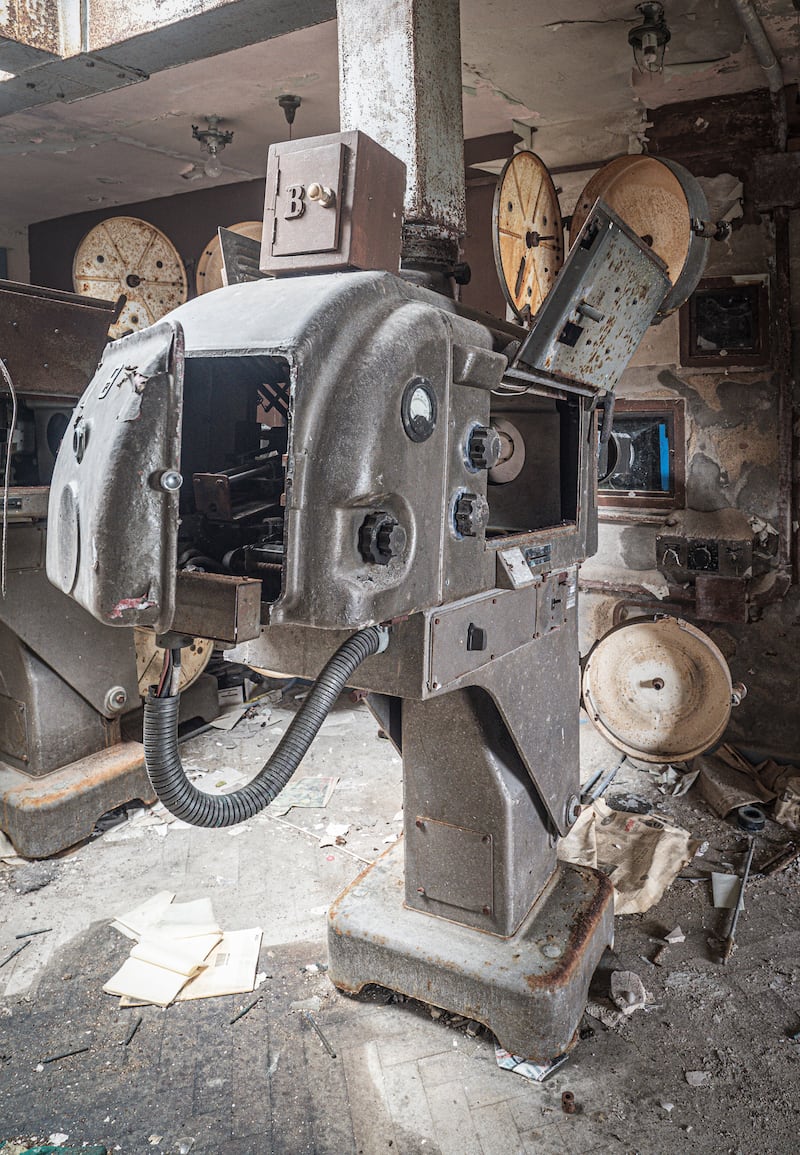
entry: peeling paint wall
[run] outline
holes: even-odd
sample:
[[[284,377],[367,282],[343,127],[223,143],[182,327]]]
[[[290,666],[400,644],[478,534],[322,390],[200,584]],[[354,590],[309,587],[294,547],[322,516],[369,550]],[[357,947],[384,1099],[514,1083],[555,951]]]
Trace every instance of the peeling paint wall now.
[[[660,570],[655,538],[687,514],[617,510],[601,513],[598,554],[583,566],[582,651],[615,623],[637,613],[662,610],[682,616],[709,632],[729,660],[733,678],[746,684],[750,694],[733,714],[728,736],[742,746],[800,760],[800,712],[797,707],[800,597],[781,569],[776,529],[781,516],[780,497],[782,421],[791,422],[792,415],[781,418],[779,360],[774,332],[764,366],[695,368],[681,364],[678,317],[674,316],[662,325],[651,329],[617,389],[619,398],[684,400],[686,422],[686,508],[699,536],[723,537],[733,522],[754,528],[752,574],[745,583],[747,621],[721,621],[725,613],[707,618],[694,581],[671,580]],[[726,157],[711,150],[702,157],[694,137],[686,135],[688,157],[678,147],[677,119],[672,117],[669,155],[705,177],[706,191],[732,190],[736,179],[744,180],[744,211],[727,243],[712,244],[705,276],[769,276],[772,313],[777,307],[775,228],[771,216],[755,213],[749,179],[750,160],[766,139],[748,133],[748,122],[741,123],[739,139],[727,139]],[[796,337],[800,321],[800,212],[791,214],[792,270],[791,318]],[[715,106],[710,102],[696,112],[714,136]],[[735,152],[739,157],[733,172],[723,167]],[[687,105],[685,123],[692,124],[691,108]]]

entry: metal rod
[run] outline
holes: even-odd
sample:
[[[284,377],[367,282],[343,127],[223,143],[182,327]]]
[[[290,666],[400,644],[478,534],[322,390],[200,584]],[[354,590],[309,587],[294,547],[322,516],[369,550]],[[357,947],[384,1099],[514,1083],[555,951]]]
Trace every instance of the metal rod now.
[[[303,1011],[302,1016],[314,1030],[322,1042],[330,1057],[335,1059],[337,1056],[335,1051],[327,1038],[309,1011]]]
[[[124,1041],[123,1045],[127,1047],[130,1043],[143,1021],[143,1017],[139,1015],[135,1022],[131,1025]]]
[[[28,939],[13,951],[0,962],[0,968],[3,967],[30,944],[30,939]]]
[[[735,946],[735,933],[740,912],[743,908],[745,888],[749,877],[755,846],[755,839],[751,836],[749,840],[749,849],[741,882],[739,894],[732,918],[729,932],[726,939],[722,959],[723,963],[727,962],[731,955]]]
[[[31,938],[30,937],[50,932],[53,928],[44,928],[42,929],[34,930],[20,934],[15,935],[16,940]]]
[[[91,1049],[89,1045],[79,1048],[45,1058],[40,1061],[43,1065],[58,1061],[68,1057],[82,1053],[87,1052]]]
[[[229,1025],[232,1025],[245,1016],[262,1000],[263,996],[260,996],[252,1002],[231,1019]]]
[[[586,802],[593,802],[600,798],[606,791],[612,782],[625,760],[627,756],[623,755],[616,765],[605,773],[595,788],[589,792],[585,792],[582,797]]]

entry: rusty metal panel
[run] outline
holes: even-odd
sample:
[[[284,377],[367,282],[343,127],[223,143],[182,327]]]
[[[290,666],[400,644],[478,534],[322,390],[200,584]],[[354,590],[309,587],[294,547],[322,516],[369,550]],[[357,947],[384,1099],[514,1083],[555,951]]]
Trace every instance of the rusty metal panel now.
[[[562,378],[599,389],[613,389],[671,286],[664,263],[645,245],[612,210],[598,200],[581,230],[519,353],[518,361]]]
[[[196,637],[203,637],[233,645],[251,640],[259,636],[261,628],[261,582],[250,578],[185,571],[181,571],[177,574],[175,615],[171,626],[174,631]]]
[[[88,837],[99,817],[126,802],[140,800],[147,805],[156,799],[145,768],[143,748],[139,742],[119,742],[109,748],[98,751],[40,778],[32,779],[17,771],[0,769],[0,827],[10,838],[19,854],[32,858],[48,857]]]
[[[18,392],[71,397],[80,396],[94,372],[106,342],[108,330],[116,315],[117,303],[0,279],[0,351]]]

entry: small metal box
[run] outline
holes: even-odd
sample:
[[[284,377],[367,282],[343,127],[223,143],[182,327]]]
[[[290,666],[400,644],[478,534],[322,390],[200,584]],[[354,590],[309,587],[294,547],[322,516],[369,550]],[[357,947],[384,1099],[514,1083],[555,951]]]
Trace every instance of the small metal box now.
[[[260,270],[271,275],[352,269],[398,271],[399,266],[405,177],[405,164],[362,132],[355,131],[274,144],[268,154],[263,235]]]

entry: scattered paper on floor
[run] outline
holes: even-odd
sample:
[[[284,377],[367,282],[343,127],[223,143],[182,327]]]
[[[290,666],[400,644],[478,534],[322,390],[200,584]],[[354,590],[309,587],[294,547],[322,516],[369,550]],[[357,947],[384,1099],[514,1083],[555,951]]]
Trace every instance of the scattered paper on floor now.
[[[531,1059],[527,1059],[510,1053],[496,1044],[495,1049],[497,1066],[503,1069],[512,1071],[530,1080],[540,1082],[567,1061],[568,1055],[564,1054],[548,1063],[541,1064]]]
[[[284,815],[293,807],[323,808],[327,805],[338,782],[338,777],[317,775],[312,775],[293,779],[269,807],[269,812],[275,815]]]
[[[731,746],[723,745],[712,755],[701,755],[694,759],[692,766],[700,771],[700,789],[705,799],[720,818],[724,818],[733,810],[742,806],[772,801],[775,796],[774,792],[764,786],[758,778],[754,767]]]
[[[221,941],[207,958],[205,967],[180,991],[176,1001],[182,1001],[250,992],[255,989],[256,972],[263,931],[260,927],[224,933]]]
[[[110,925],[132,940],[142,938],[154,921],[158,920],[176,896],[171,892],[161,891],[127,913],[116,916]]]
[[[656,904],[681,870],[690,861],[699,845],[686,830],[673,825],[653,814],[639,815],[611,810],[601,798],[584,809],[571,831],[559,843],[558,856],[562,861],[595,867],[607,874],[615,887],[615,914],[643,913]]]
[[[116,918],[111,925],[135,942],[128,959],[104,986],[104,991],[121,996],[121,1006],[154,1005],[167,1006],[174,1001],[250,992],[254,989],[262,932],[260,928],[223,933],[214,916],[211,900],[206,897],[183,903],[174,903],[173,893],[163,891]]]

